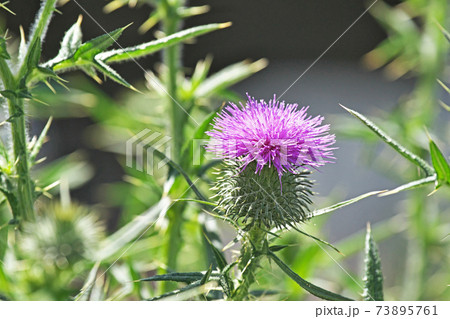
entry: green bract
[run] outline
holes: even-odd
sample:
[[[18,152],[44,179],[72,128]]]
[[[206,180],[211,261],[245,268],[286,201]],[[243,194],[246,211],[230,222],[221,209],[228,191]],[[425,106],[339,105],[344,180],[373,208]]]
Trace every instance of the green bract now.
[[[311,201],[310,196],[314,194],[310,189],[313,183],[309,178],[310,171],[306,170],[294,174],[287,172],[280,178],[275,167],[264,167],[260,173],[256,173],[256,163],[252,162],[242,171],[241,165],[237,162],[225,161],[214,188],[217,192],[218,202],[218,207],[223,210],[224,214],[235,221],[239,220],[250,227],[254,225],[282,228],[306,221]]]

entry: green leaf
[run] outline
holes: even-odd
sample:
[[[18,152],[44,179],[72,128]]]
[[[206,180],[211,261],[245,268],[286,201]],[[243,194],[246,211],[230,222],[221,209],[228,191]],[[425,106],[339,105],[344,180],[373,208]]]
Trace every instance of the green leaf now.
[[[429,141],[429,145],[432,163],[436,172],[437,177],[436,180],[436,184],[435,188],[437,189],[444,184],[450,184],[450,167],[444,156],[434,141],[430,137]]]
[[[185,198],[180,198],[174,201],[176,201],[176,202],[180,201],[195,202],[203,205],[214,206],[214,207],[218,205],[217,204],[207,201],[197,200],[199,199]]]
[[[341,254],[342,254],[340,250],[333,245],[329,243],[326,241],[314,236],[307,233],[297,228],[294,228],[295,230],[304,235],[327,246],[331,248],[337,252]]]
[[[307,281],[302,278],[287,266],[284,262],[279,259],[276,255],[269,251],[268,255],[280,268],[282,270],[301,287],[306,290],[310,293],[322,299],[334,301],[351,301],[353,300],[329,291],[314,285]]]
[[[288,245],[273,245],[269,247],[269,251],[274,252],[276,252],[288,247],[290,246]]]
[[[194,297],[207,292],[210,285],[208,284],[202,285],[200,280],[192,283],[180,289],[172,291],[156,297],[149,299],[149,301],[164,300],[186,300],[190,298]]]
[[[135,91],[137,91],[137,89],[136,89],[124,79],[114,70],[109,66],[103,62],[95,58],[93,62],[93,66],[99,71],[116,82],[126,87]]]
[[[371,121],[361,114],[340,104],[341,107],[351,114],[357,118],[362,122],[385,142],[389,145],[401,155],[416,165],[422,168],[429,177],[435,174],[434,169],[424,160],[418,156],[407,149],[387,134]]]
[[[107,34],[102,35],[95,38],[83,44],[77,49],[73,55],[73,60],[76,61],[80,59],[91,61],[95,58],[94,57],[115,43],[121,35],[122,33],[128,26],[124,26],[126,27],[119,28]]]
[[[2,214],[0,217],[0,269],[3,265],[2,264],[4,260],[4,258],[8,245],[8,237],[9,225],[6,216],[2,216],[6,214]],[[3,198],[2,202],[2,206],[3,204],[5,198]]]
[[[29,54],[27,55],[25,63],[26,63],[27,67],[27,73],[31,72],[33,69],[37,67],[40,59],[41,53],[41,43],[40,38],[37,38],[35,42],[34,42],[29,50]]]
[[[166,37],[146,43],[131,47],[109,51],[99,54],[98,58],[106,63],[114,63],[129,60],[140,58],[151,54],[167,47],[178,43],[182,41],[196,37],[216,30],[228,27],[230,23],[222,23],[218,24],[211,24],[195,27],[175,33]]]
[[[227,263],[224,256],[222,252],[213,245],[211,241],[207,236],[205,233],[204,236],[208,243],[209,243],[212,250],[216,259],[218,267],[222,271],[226,268],[227,264]]]
[[[379,197],[389,196],[398,193],[402,191],[407,190],[426,185],[427,184],[434,182],[436,182],[436,175],[434,175],[428,177],[405,184],[388,191],[380,193],[378,196]]]
[[[194,89],[195,90],[198,86],[200,84],[206,79],[210,69],[212,62],[212,57],[208,56],[203,60],[198,61],[195,68],[191,78],[190,80],[192,89]]]
[[[82,43],[82,38],[81,23],[82,17],[80,16],[77,21],[65,34],[61,43],[60,49],[56,57],[46,63],[52,65],[60,62],[64,60],[68,59],[73,56]]]
[[[329,213],[341,208],[352,204],[366,198],[371,196],[380,194],[384,192],[385,191],[372,191],[374,192],[369,192],[351,199],[337,203],[328,207],[317,210],[315,210],[309,214],[308,218],[310,218]]]
[[[199,199],[202,201],[208,201],[206,197],[202,194],[194,184],[187,174],[181,167],[181,166],[174,162],[163,153],[149,145],[145,146],[149,149],[153,150],[154,154],[158,156],[160,158],[167,161],[167,164],[183,176],[186,181]]]
[[[370,225],[368,222],[367,227],[367,231],[365,245],[365,268],[364,285],[363,300],[368,301],[383,301],[383,277],[381,269],[381,264],[376,244],[372,237]]]
[[[39,42],[39,50],[40,48],[40,42],[44,40],[46,32],[52,16],[54,12],[57,0],[45,0],[41,2],[41,7],[35,19],[33,26],[33,30],[32,34],[30,38],[29,47],[25,56],[24,61],[21,66],[17,77],[22,80],[31,70],[28,65],[28,61],[32,61],[36,59],[34,58],[29,59],[31,55],[37,55],[37,53],[33,51],[32,47],[36,48],[37,42]],[[40,55],[40,50],[39,51],[39,57]]]
[[[201,282],[202,278],[206,275],[206,272],[185,272],[183,273],[171,273],[159,275],[151,276],[152,277],[143,278],[138,280],[139,282],[156,281],[166,281],[181,282],[191,284],[189,283],[195,282],[200,280]]]
[[[5,60],[10,59],[10,56],[7,51],[6,40],[2,37],[0,37],[0,58],[5,59]]]
[[[229,87],[235,84],[259,71],[263,69],[267,66],[267,60],[262,59],[255,62],[251,63],[247,61],[240,62],[229,66],[214,74],[202,82],[195,91],[195,97],[207,97],[213,94],[220,92]]]
[[[212,265],[210,265],[209,268],[201,279],[201,282],[200,282],[202,285],[207,283],[208,282],[212,272]]]

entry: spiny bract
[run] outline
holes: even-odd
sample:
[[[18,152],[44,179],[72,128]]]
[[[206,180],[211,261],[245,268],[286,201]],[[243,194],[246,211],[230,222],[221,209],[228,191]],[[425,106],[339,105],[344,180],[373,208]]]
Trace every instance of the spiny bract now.
[[[214,188],[217,192],[218,202],[218,207],[223,211],[224,215],[235,221],[239,221],[251,227],[255,224],[259,226],[283,228],[306,220],[309,206],[312,202],[310,198],[312,182],[308,177],[310,172],[306,170],[301,171],[296,174],[288,173],[281,176],[283,191],[281,192],[280,180],[276,170],[272,168],[265,168],[255,175],[256,163],[250,163],[246,169],[242,171],[241,165],[237,162],[225,161]]]

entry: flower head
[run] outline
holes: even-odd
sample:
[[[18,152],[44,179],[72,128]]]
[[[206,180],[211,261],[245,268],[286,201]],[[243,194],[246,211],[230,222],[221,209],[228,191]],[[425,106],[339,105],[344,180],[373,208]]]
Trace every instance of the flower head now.
[[[334,158],[331,146],[335,141],[335,136],[328,134],[330,125],[321,125],[324,117],[318,116],[313,118],[306,113],[308,107],[303,107],[299,109],[297,104],[289,104],[277,101],[276,96],[268,103],[263,100],[257,100],[248,96],[248,102],[239,106],[231,102],[214,120],[214,128],[206,134],[212,137],[206,149],[222,159],[237,160],[242,163],[242,169],[246,168],[250,162],[256,162],[256,173],[260,172],[266,166],[275,166],[281,181],[281,177],[286,171],[296,173],[296,168],[308,166],[314,168],[320,167]]]
[[[207,133],[211,138],[206,149],[225,160],[214,188],[218,198],[218,208],[228,217],[236,221],[240,220],[249,227],[255,224],[269,228],[273,226],[281,228],[305,221],[308,217],[309,206],[312,202],[310,196],[314,193],[310,190],[312,182],[309,178],[310,173],[305,167],[317,168],[330,161],[333,157],[331,145],[335,143],[335,136],[328,134],[330,125],[322,125],[323,117],[318,116],[313,118],[306,113],[307,107],[299,109],[297,104],[289,104],[277,101],[275,97],[269,103],[249,97],[247,103],[239,106],[231,103],[214,119],[214,128]]]

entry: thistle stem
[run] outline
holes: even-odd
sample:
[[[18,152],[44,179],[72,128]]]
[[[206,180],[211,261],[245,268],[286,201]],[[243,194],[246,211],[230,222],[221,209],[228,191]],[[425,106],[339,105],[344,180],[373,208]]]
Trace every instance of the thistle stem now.
[[[179,164],[180,161],[180,151],[183,145],[183,127],[185,114],[178,103],[177,80],[177,73],[181,66],[180,55],[180,45],[174,45],[167,48],[163,51],[163,60],[167,67],[166,83],[167,85],[167,101],[171,111],[171,124],[173,147],[172,159]],[[175,3],[166,0],[161,2],[165,12],[165,16],[163,20],[163,29],[166,35],[170,35],[179,31],[180,18],[177,12],[177,8],[182,5],[181,1],[175,1]]]
[[[266,238],[266,232],[258,226],[254,226],[249,230],[247,239],[244,240],[241,250],[241,255],[238,267],[241,271],[241,276],[240,283],[231,299],[237,301],[248,299],[250,286],[256,281],[256,273],[259,267],[260,262],[263,255],[261,254]]]
[[[34,182],[31,180],[29,167],[25,118],[23,108],[23,99],[17,99],[14,101],[9,99],[9,108],[13,146],[14,156],[16,164],[17,182],[17,188],[16,192],[17,200],[17,204],[20,214],[19,216],[26,221],[30,221],[34,220]]]
[[[23,99],[16,97],[9,97],[8,102],[9,114],[10,118],[14,158],[14,162],[16,170],[17,180],[16,188],[13,196],[8,198],[9,203],[14,217],[29,221],[34,219],[34,185],[31,179],[29,169],[26,130],[25,117],[23,107]],[[17,90],[17,84],[6,62],[0,58],[0,73],[5,89],[14,92]]]
[[[180,49],[180,45],[173,45],[163,50],[163,59],[168,71],[165,76],[167,91],[167,103],[170,109],[171,115],[171,121],[170,125],[172,141],[172,158],[174,162],[180,163],[181,150],[184,142],[183,130],[185,121],[185,115],[180,107],[178,103],[177,71],[181,68]],[[168,214],[169,218],[168,239],[166,246],[167,265],[168,269],[173,270],[177,269],[178,254],[182,246],[182,239],[181,232],[183,224],[183,212],[185,205],[177,205],[172,208]],[[183,4],[185,0],[163,0],[160,4],[165,13],[162,21],[163,30],[167,36],[179,31],[180,23],[180,18],[177,12],[177,8]],[[167,283],[162,286],[163,291],[168,291],[172,289],[171,285]],[[172,190],[176,191],[177,187]]]

